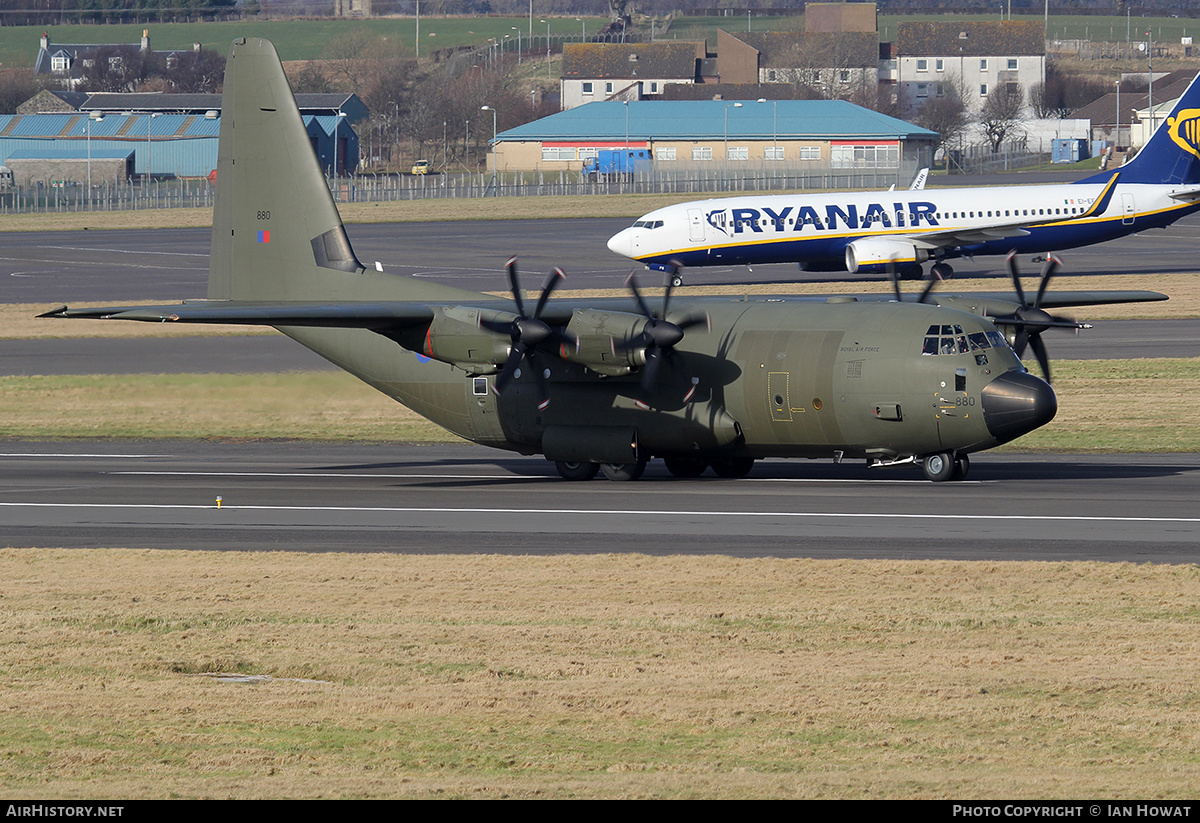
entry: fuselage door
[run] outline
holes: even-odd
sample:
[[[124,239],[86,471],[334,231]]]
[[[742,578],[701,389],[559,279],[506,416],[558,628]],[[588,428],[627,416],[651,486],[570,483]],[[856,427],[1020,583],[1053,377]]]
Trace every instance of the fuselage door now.
[[[688,209],[689,236],[689,240],[693,242],[702,242],[705,238],[705,231],[703,213],[702,209]]]
[[[1123,216],[1122,222],[1125,226],[1133,224],[1135,215],[1135,206],[1133,194],[1126,192],[1122,192]]]

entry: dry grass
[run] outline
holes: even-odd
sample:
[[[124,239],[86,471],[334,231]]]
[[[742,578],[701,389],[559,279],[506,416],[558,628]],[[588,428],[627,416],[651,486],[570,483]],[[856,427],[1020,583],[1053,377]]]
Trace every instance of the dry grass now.
[[[204,375],[191,374],[0,377],[0,393],[4,398],[4,414],[0,421],[0,437],[42,437],[291,438],[326,440],[360,439],[383,442],[456,441],[455,437],[343,371],[274,374]]]
[[[1186,798],[1194,795],[1200,740],[1195,662],[1200,654],[1200,571],[1194,566],[793,560],[623,555],[570,557],[418,556],[265,553],[247,552],[0,550],[0,662],[4,675],[0,786],[8,797],[677,797]],[[202,674],[227,671],[266,679],[236,684]]]

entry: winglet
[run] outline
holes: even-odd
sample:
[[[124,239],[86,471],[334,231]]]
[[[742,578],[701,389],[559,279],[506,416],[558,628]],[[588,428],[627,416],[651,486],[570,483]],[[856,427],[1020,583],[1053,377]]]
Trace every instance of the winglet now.
[[[1112,175],[1099,195],[1092,205],[1087,211],[1074,219],[1083,219],[1101,214],[1106,210],[1115,190],[1118,179],[1120,176],[1120,171]]]

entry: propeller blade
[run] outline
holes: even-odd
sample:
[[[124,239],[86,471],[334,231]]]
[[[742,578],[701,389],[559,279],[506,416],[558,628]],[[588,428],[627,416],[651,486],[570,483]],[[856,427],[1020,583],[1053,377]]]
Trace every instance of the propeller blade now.
[[[649,401],[652,397],[657,380],[657,376],[663,356],[659,348],[655,347],[648,350],[646,357],[646,363],[643,369],[636,404],[643,409],[650,409]]]
[[[1030,338],[1029,334],[1023,326],[1020,326],[1013,345],[1014,350],[1018,357],[1021,358]]]
[[[653,318],[653,313],[645,301],[637,287],[635,273],[631,270],[626,280],[626,284],[630,289],[641,312],[645,316],[649,318]]]
[[[1041,339],[1040,334],[1030,335],[1030,342],[1039,365],[1047,382],[1051,382],[1051,375],[1049,361],[1045,347]]]
[[[1016,252],[1015,249],[1007,255],[1007,263],[1013,282],[1015,291],[1018,298],[1017,302],[1023,305],[1028,305],[1020,281],[1018,266],[1016,260]]]
[[[1040,308],[1042,300],[1050,280],[1055,270],[1061,263],[1060,259],[1053,255],[1048,255],[1042,271],[1042,276],[1033,306],[1035,308]]]
[[[515,375],[523,358],[526,351],[525,345],[518,341],[513,347],[503,369],[493,384],[493,389],[496,394],[500,395]]]
[[[552,271],[546,283],[535,307],[533,318],[539,318],[551,293],[566,276],[560,267],[555,267]]]
[[[510,288],[517,308],[518,315],[525,316],[525,309],[519,286],[516,263],[517,258],[514,254],[506,263],[506,268],[510,284]]]
[[[935,278],[931,278],[923,290],[918,301],[920,303],[925,303],[930,302],[928,299],[932,291],[936,286],[939,281]]]
[[[887,269],[893,288],[895,299],[899,302],[903,301],[899,279],[894,259],[889,259],[887,265]]]

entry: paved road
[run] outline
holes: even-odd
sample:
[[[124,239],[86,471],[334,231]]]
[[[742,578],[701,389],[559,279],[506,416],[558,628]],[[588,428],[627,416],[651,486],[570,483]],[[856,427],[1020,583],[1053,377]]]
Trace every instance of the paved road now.
[[[548,553],[574,552],[716,553],[750,556],[776,556],[1135,561],[1184,563],[1200,561],[1200,455],[1040,456],[985,454],[973,461],[970,478],[962,483],[930,484],[914,469],[872,472],[860,466],[807,461],[765,461],[746,480],[674,480],[656,463],[637,483],[561,482],[548,462],[470,446],[373,446],[279,443],[103,442],[41,443],[0,441],[0,543],[7,546],[126,547],[253,550]]]
[[[554,265],[565,268],[570,288],[619,288],[633,265],[605,248],[606,239],[631,222],[625,219],[559,219],[555,220],[497,221],[353,225],[346,227],[356,251],[367,266],[379,260],[387,270],[480,290],[508,289],[502,265],[511,254],[519,254],[526,287],[536,290]],[[0,282],[5,303],[52,304],[87,301],[175,300],[205,295],[210,231],[206,229],[4,233],[0,257]],[[1168,229],[1151,231],[1096,246],[1064,252],[1065,265],[1055,282],[1067,289],[1073,276],[1114,274],[1200,271],[1196,239],[1200,234],[1200,215],[1191,215]],[[788,263],[768,266],[692,269],[685,273],[687,283],[698,285],[734,283],[808,282],[818,279],[846,283],[848,289],[865,278],[845,273],[804,273]],[[997,289],[1009,286],[1002,258],[954,262],[961,276],[1003,278]],[[1146,288],[1154,288],[1153,276],[1147,276]],[[1026,262],[1028,274],[1038,268]]]

